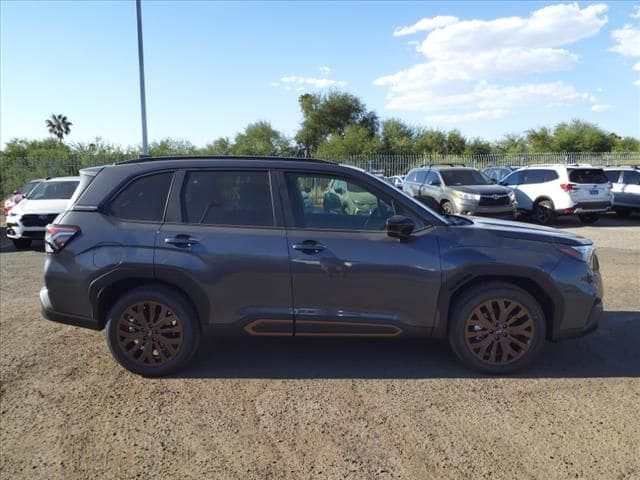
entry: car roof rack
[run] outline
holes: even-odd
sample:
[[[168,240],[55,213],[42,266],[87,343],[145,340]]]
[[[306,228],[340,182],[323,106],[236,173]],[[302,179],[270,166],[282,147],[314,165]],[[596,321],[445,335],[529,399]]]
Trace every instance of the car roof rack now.
[[[121,165],[141,163],[156,161],[171,160],[249,160],[272,161],[298,161],[318,163],[329,164],[333,164],[333,162],[305,157],[287,157],[265,156],[237,155],[179,155],[157,156],[145,156],[141,155],[139,158],[126,160],[115,162],[116,165]]]
[[[421,165],[421,168],[442,167],[466,167],[468,166],[462,163],[433,163],[431,164],[425,164]]]

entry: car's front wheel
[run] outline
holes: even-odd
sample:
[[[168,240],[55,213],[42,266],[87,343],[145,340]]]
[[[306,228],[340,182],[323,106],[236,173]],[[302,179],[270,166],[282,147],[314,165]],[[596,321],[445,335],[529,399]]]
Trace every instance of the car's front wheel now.
[[[451,215],[455,214],[455,209],[452,203],[448,201],[444,201],[441,205],[441,213],[445,215]]]
[[[556,218],[555,208],[553,202],[550,200],[538,200],[534,205],[533,212],[533,216],[537,223],[544,225],[548,225],[554,222]]]
[[[453,308],[449,326],[449,342],[454,352],[466,366],[485,373],[496,374],[509,373],[529,365],[540,353],[545,340],[546,328],[544,314],[539,304],[530,294],[518,287],[507,283],[492,282],[469,290],[460,296]]]
[[[585,224],[592,224],[598,221],[600,217],[600,215],[596,213],[591,213],[587,214],[578,214],[578,217],[581,222]]]
[[[186,298],[176,291],[160,286],[150,286],[135,289],[125,294],[114,304],[109,313],[106,328],[107,343],[115,359],[124,367],[134,373],[151,377],[167,375],[182,367],[191,359],[199,344],[200,331],[196,315]]]
[[[32,240],[28,238],[21,238],[17,239],[12,239],[13,244],[16,249],[21,250],[27,249],[31,246],[32,242]]]

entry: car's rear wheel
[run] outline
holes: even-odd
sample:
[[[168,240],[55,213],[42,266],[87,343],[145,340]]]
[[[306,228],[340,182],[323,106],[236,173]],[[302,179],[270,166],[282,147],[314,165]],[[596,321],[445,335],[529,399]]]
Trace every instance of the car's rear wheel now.
[[[16,249],[20,250],[27,249],[31,246],[32,242],[32,240],[28,238],[22,238],[18,239],[12,239],[13,244]]]
[[[600,217],[600,215],[596,213],[591,213],[587,214],[578,214],[578,217],[581,222],[587,224],[592,224],[598,221]]]
[[[472,289],[460,296],[454,307],[449,326],[449,342],[454,352],[466,366],[485,373],[496,374],[509,373],[527,366],[540,354],[546,335],[546,326],[543,312],[540,306],[530,294],[518,287],[505,283],[492,282]]]
[[[455,213],[455,209],[452,203],[448,201],[445,200],[441,205],[440,210],[441,208],[441,213],[447,215],[454,215]]]
[[[136,289],[124,295],[114,304],[109,313],[106,328],[107,343],[115,359],[124,367],[134,373],[149,377],[166,375],[175,371],[185,365],[191,358],[199,346],[200,332],[197,318],[188,301],[179,293],[167,288],[150,286]]]
[[[548,225],[553,223],[556,218],[555,208],[553,202],[550,200],[538,200],[534,205],[533,212],[533,216],[537,223],[544,225]]]

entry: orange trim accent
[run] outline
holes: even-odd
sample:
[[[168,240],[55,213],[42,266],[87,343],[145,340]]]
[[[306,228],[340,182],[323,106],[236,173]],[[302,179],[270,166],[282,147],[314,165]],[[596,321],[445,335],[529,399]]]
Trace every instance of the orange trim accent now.
[[[391,329],[392,333],[356,333],[306,332],[296,333],[295,336],[356,337],[394,337],[402,334],[404,331],[395,325],[389,324],[351,322],[326,321],[304,320],[298,320],[294,322],[299,325],[315,325],[326,326],[330,325],[341,326],[364,327],[379,327]],[[283,324],[281,323],[293,324],[292,320],[278,320],[258,319],[248,324],[244,327],[244,331],[251,335],[258,336],[289,336],[290,332],[257,332],[255,328],[263,324]]]

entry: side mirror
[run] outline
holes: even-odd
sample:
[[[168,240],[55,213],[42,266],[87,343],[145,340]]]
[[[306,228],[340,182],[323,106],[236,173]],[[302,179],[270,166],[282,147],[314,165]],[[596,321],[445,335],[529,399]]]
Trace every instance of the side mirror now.
[[[415,228],[415,223],[410,218],[400,215],[395,215],[387,219],[386,226],[387,233],[390,237],[399,239],[402,241],[407,240],[411,235]]]

